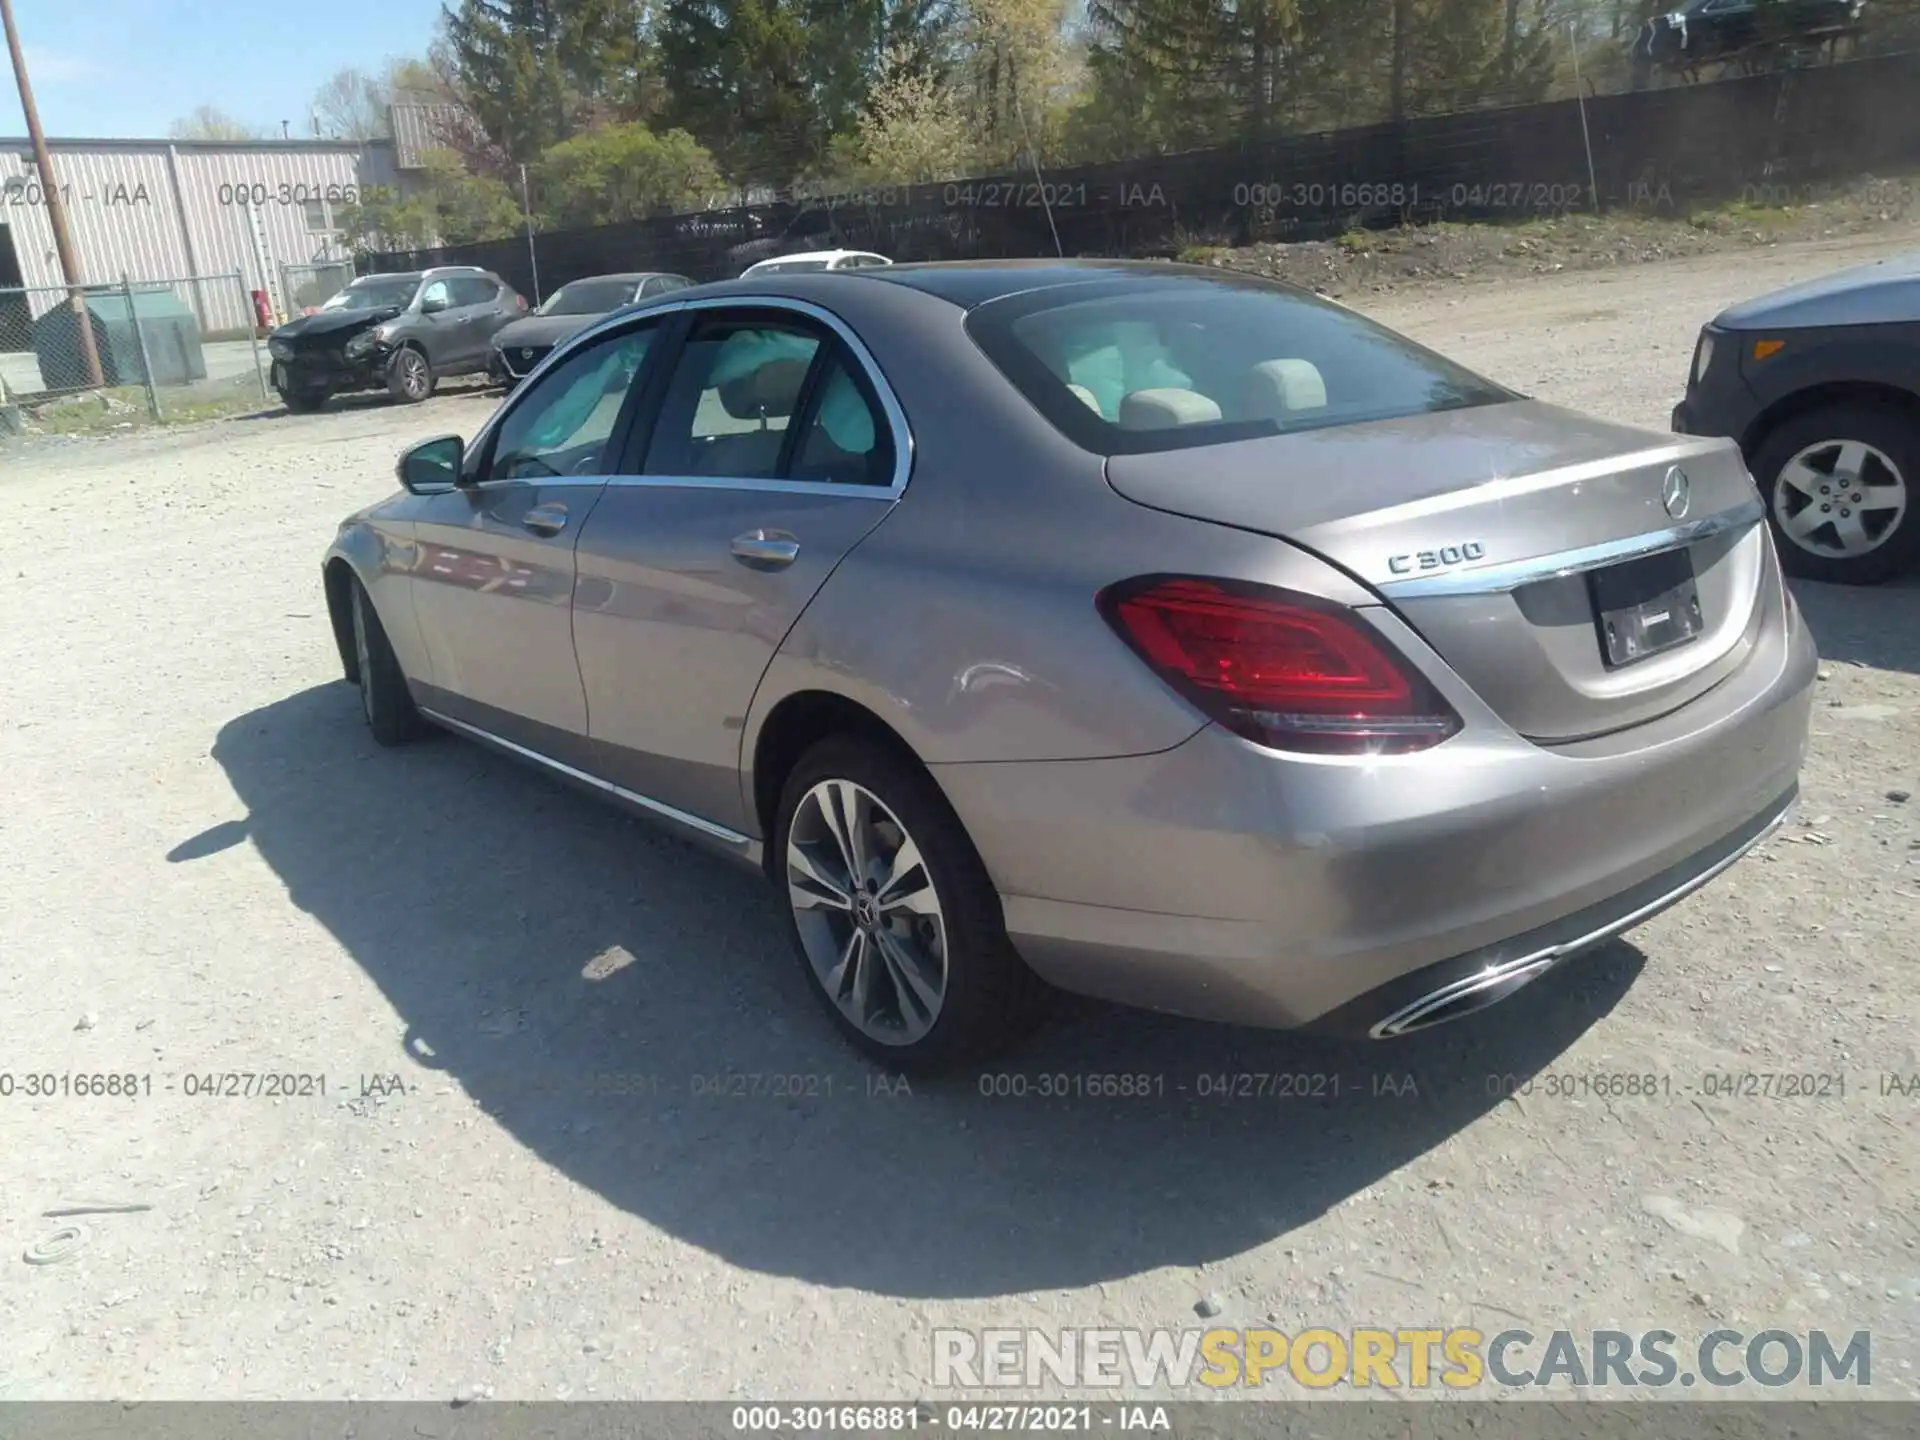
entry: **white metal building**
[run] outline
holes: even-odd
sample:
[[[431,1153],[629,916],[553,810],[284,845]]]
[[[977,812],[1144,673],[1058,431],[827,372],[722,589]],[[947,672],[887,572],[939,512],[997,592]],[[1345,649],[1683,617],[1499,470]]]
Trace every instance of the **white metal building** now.
[[[309,140],[215,142],[127,139],[49,139],[49,148],[84,283],[161,280],[239,272],[246,284],[174,287],[210,331],[235,330],[250,322],[245,291],[265,290],[277,315],[291,309],[284,268],[347,258],[335,231],[334,212],[372,186],[397,187],[401,178],[392,143]],[[0,286],[57,287],[63,284],[42,186],[27,139],[0,139]],[[31,297],[37,315],[58,297]]]

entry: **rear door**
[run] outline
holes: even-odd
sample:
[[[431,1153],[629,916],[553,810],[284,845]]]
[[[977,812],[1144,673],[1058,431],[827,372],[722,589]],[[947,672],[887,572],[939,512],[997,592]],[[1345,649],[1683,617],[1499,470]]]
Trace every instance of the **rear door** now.
[[[414,605],[429,658],[433,690],[428,706],[450,718],[577,767],[589,763],[586,704],[574,652],[570,612],[575,582],[575,547],[636,410],[661,320],[657,317],[596,339],[509,400],[477,451],[459,489],[423,499],[415,516],[417,552],[412,579]]]
[[[908,439],[897,408],[852,333],[809,307],[695,304],[685,310],[687,329],[650,425],[637,426],[631,460],[609,486],[581,533],[574,631],[599,774],[636,793],[715,825],[752,832],[739,781],[741,734],[755,689],[790,628],[842,557],[888,513],[906,479]]]
[[[443,368],[443,373],[483,368],[492,334],[509,319],[500,305],[500,285],[486,276],[457,276],[450,283],[454,307],[448,314],[456,320],[451,334],[457,347]]]

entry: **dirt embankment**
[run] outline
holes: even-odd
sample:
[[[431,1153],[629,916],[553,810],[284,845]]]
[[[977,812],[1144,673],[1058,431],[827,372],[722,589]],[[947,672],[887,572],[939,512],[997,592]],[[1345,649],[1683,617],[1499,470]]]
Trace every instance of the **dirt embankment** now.
[[[1747,197],[1710,208],[1683,210],[1655,191],[1645,209],[1604,214],[1564,213],[1509,222],[1441,223],[1379,231],[1352,231],[1332,241],[1260,244],[1236,248],[1195,246],[1180,257],[1188,261],[1250,271],[1342,298],[1393,293],[1447,283],[1622,267],[1654,261],[1773,248],[1785,243],[1834,239],[1902,227],[1920,216],[1920,178],[1863,179],[1827,190],[1750,187]]]

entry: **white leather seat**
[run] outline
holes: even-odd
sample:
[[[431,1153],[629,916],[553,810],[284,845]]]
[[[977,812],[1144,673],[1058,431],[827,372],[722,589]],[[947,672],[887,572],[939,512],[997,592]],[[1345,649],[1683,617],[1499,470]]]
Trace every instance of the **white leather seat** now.
[[[1121,428],[1131,430],[1156,430],[1220,421],[1223,413],[1216,402],[1192,390],[1169,388],[1135,390],[1124,397],[1119,407],[1118,422]]]
[[[1069,383],[1066,387],[1069,392],[1097,414],[1101,413],[1099,403],[1093,392],[1086,387],[1078,384]]]
[[[1298,359],[1275,359],[1253,366],[1247,377],[1244,399],[1244,412],[1248,419],[1287,420],[1301,412],[1326,408],[1327,396],[1324,378],[1312,363]]]

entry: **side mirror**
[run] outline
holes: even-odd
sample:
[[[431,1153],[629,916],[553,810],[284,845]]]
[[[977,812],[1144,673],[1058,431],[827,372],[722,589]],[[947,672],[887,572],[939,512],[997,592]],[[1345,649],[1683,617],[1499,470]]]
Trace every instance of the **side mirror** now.
[[[397,477],[404,488],[415,495],[444,493],[458,487],[464,455],[464,442],[459,435],[444,435],[419,442],[402,452],[396,466]]]
[[[423,314],[433,314],[445,311],[451,307],[450,297],[443,292],[423,297],[420,308]]]

